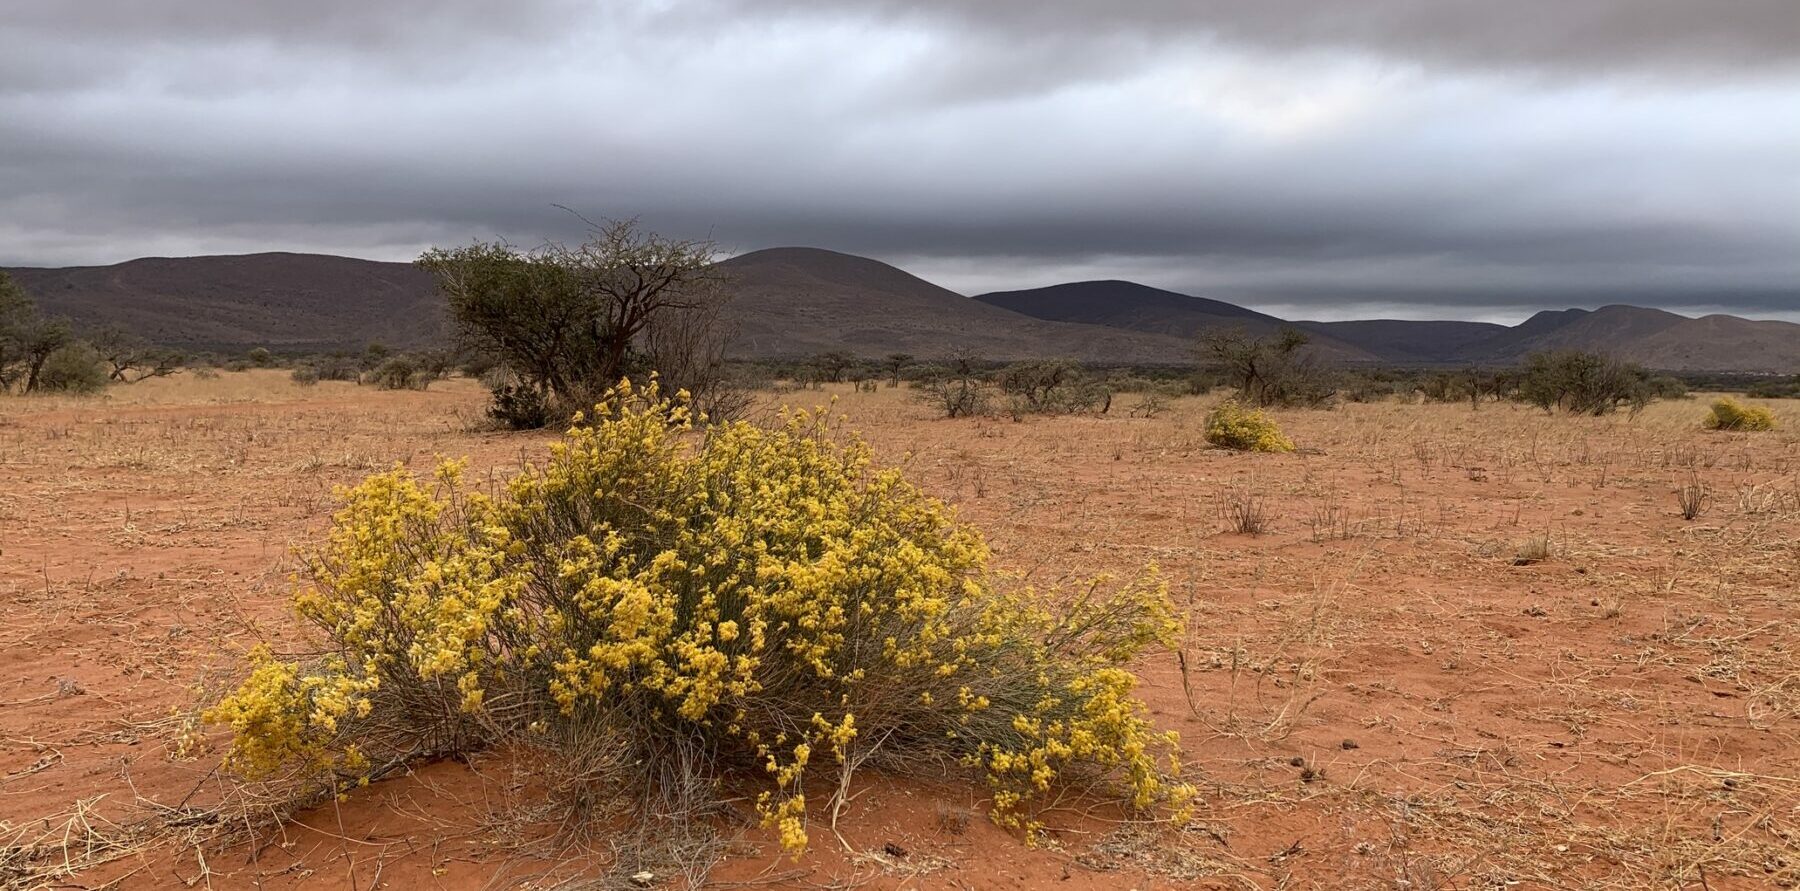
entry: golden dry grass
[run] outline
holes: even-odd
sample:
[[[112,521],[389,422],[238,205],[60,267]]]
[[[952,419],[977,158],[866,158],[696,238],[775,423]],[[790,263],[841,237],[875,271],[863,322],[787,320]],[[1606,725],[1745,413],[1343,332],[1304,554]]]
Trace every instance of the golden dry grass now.
[[[941,814],[980,808],[976,789],[872,779],[844,816],[854,855],[821,847],[801,862],[776,865],[767,839],[745,830],[716,881],[983,887],[1001,883],[1276,888],[1764,888],[1800,883],[1800,658],[1793,633],[1800,590],[1800,435],[1800,405],[1770,401],[1783,430],[1752,434],[1703,431],[1704,399],[1657,404],[1636,418],[1567,418],[1510,406],[1372,404],[1274,414],[1300,453],[1246,456],[1207,447],[1202,422],[1214,399],[1183,399],[1153,419],[1128,417],[1129,403],[1103,418],[934,420],[901,389],[857,393],[842,387],[836,405],[878,450],[987,531],[1006,567],[1043,580],[1160,565],[1191,616],[1185,652],[1141,665],[1144,693],[1162,723],[1180,731],[1207,795],[1198,825],[1174,837],[1071,811],[1051,851],[1027,851],[983,823],[947,831]],[[414,886],[455,888],[574,878],[498,821],[519,781],[501,763],[436,765],[303,819],[248,851],[203,823],[223,796],[210,751],[178,754],[197,686],[217,685],[252,639],[285,637],[286,552],[323,528],[333,487],[398,462],[422,467],[438,455],[470,456],[473,470],[505,470],[538,453],[547,437],[469,432],[482,409],[479,387],[450,380],[425,393],[381,392],[340,383],[298,388],[277,371],[149,381],[96,399],[0,399],[0,876],[50,876],[88,860],[112,860],[81,878],[146,888],[188,882],[216,887]],[[1259,498],[1269,519],[1260,536],[1228,531],[1220,499]],[[1677,490],[1696,484],[1710,496],[1696,520],[1681,518]],[[827,395],[806,391],[776,398],[805,404]]]

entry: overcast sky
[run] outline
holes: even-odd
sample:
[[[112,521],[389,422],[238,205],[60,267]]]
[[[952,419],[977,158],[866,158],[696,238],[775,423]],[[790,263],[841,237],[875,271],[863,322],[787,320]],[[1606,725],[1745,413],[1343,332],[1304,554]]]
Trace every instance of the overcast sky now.
[[[661,0],[0,0],[0,265],[97,264],[143,256],[293,250],[408,260],[426,246],[502,236],[526,244],[580,234],[556,202],[599,216],[635,216],[666,234],[712,238],[730,252],[797,243],[875,256],[968,294],[1083,278],[1127,278],[1298,317],[1521,318],[1536,308],[1627,303],[1800,320],[1800,11],[1793,0],[1036,0]]]

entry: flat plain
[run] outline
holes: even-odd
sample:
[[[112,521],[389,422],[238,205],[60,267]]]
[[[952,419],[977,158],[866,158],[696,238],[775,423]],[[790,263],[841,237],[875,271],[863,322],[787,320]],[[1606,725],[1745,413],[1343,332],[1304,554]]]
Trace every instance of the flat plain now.
[[[1759,435],[1703,431],[1704,400],[1661,401],[1635,417],[1577,418],[1515,406],[1376,403],[1273,414],[1302,449],[1293,455],[1237,454],[1208,447],[1200,429],[1213,397],[1182,398],[1151,418],[1134,416],[1132,396],[1101,417],[936,419],[902,387],[857,393],[847,386],[762,394],[758,412],[828,402],[877,452],[986,533],[1001,567],[1046,590],[1158,567],[1189,619],[1185,647],[1139,663],[1140,691],[1161,726],[1181,732],[1186,772],[1202,789],[1198,819],[1179,831],[1066,801],[1037,848],[987,823],[979,787],[954,776],[933,784],[867,775],[835,832],[818,832],[807,855],[790,859],[756,826],[728,827],[725,860],[707,877],[712,887],[1107,888],[1759,888],[1800,886],[1800,434],[1800,408],[1771,401],[1783,430]],[[300,645],[288,602],[295,551],[322,535],[334,506],[333,489],[399,463],[424,472],[440,456],[470,459],[471,478],[499,479],[542,454],[550,435],[479,432],[484,392],[474,381],[448,380],[425,392],[386,392],[337,382],[300,388],[279,371],[149,380],[96,399],[0,398],[0,887],[433,888],[683,886],[680,863],[618,869],[629,853],[600,834],[577,847],[533,829],[522,777],[504,755],[421,766],[275,828],[220,810],[219,733],[195,726],[195,705],[230,681],[252,644]],[[1705,497],[1691,521],[1677,507],[1682,488]]]

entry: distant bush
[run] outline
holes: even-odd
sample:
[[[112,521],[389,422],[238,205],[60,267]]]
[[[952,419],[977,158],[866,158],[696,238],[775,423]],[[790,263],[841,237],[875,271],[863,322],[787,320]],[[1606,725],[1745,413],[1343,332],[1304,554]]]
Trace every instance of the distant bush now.
[[[917,398],[940,411],[947,418],[967,417],[986,413],[990,406],[990,386],[979,371],[977,360],[966,356],[951,358],[946,364],[932,366],[919,374],[915,382]]]
[[[1689,397],[1687,385],[1678,378],[1667,375],[1655,375],[1647,378],[1645,383],[1653,398],[1663,400],[1671,400],[1684,399]]]
[[[1113,791],[1134,811],[1169,804],[1179,820],[1193,791],[1170,774],[1175,736],[1154,731],[1127,665],[1149,647],[1177,642],[1182,624],[1157,579],[1060,598],[997,586],[980,536],[894,471],[872,467],[870,449],[800,412],[772,431],[741,422],[714,426],[705,438],[689,437],[691,410],[651,391],[607,393],[590,421],[576,423],[539,470],[527,470],[490,497],[462,484],[460,466],[446,463],[431,484],[396,469],[352,489],[325,546],[306,563],[310,585],[295,597],[299,614],[322,634],[326,656],[311,663],[282,661],[259,649],[247,681],[207,714],[235,731],[226,767],[248,777],[285,777],[339,790],[418,761],[508,746],[530,752],[545,787],[567,797],[575,819],[624,796],[645,819],[692,820],[715,811],[728,774],[761,786],[754,806],[789,851],[806,847],[808,799],[841,803],[859,764],[939,777],[945,765],[964,764],[987,783],[997,823],[1034,830],[1034,811],[1067,787]]]
[[[244,357],[248,364],[258,368],[266,368],[271,367],[275,364],[275,360],[271,352],[267,348],[258,347],[250,350]]]
[[[1791,380],[1787,381],[1768,381],[1755,383],[1746,388],[1745,395],[1751,398],[1771,399],[1776,398],[1800,398],[1800,380]]]
[[[1339,395],[1346,401],[1354,403],[1373,403],[1404,396],[1410,401],[1415,388],[1411,383],[1387,379],[1375,373],[1361,373],[1343,376],[1339,384]]]
[[[296,367],[291,374],[292,381],[301,386],[315,386],[321,381],[321,375],[319,370],[315,365],[305,364]]]
[[[901,381],[902,375],[914,364],[915,356],[903,352],[889,353],[882,361],[881,366],[888,377],[890,387],[897,387]]]
[[[1256,337],[1240,330],[1207,331],[1200,339],[1198,354],[1203,369],[1221,378],[1236,389],[1238,401],[1258,406],[1326,407],[1332,403],[1338,392],[1337,373],[1319,360],[1316,354],[1305,349],[1311,338],[1303,332],[1289,327],[1272,337]]]
[[[499,361],[490,354],[478,351],[467,351],[454,361],[457,367],[464,376],[478,380],[483,378],[490,372],[499,367]]]
[[[1518,398],[1547,411],[1561,410],[1573,414],[1602,416],[1625,408],[1635,414],[1656,398],[1656,389],[1650,383],[1650,376],[1641,367],[1601,354],[1569,350],[1537,353],[1529,357],[1519,379]]]
[[[1434,372],[1418,376],[1411,386],[1425,401],[1445,403],[1466,402],[1474,409],[1478,409],[1483,402],[1503,400],[1516,395],[1520,385],[1520,373],[1514,370],[1490,371],[1478,368]]]
[[[99,352],[89,344],[77,341],[63,346],[50,353],[44,362],[38,378],[37,387],[39,391],[82,395],[93,394],[105,389],[109,378],[106,366]]]
[[[1220,447],[1242,451],[1265,452],[1292,452],[1295,447],[1292,441],[1281,432],[1277,424],[1262,411],[1246,408],[1235,401],[1228,400],[1216,407],[1206,416],[1204,434],[1208,442]]]
[[[307,363],[316,369],[320,380],[325,381],[344,381],[361,383],[362,368],[358,358],[345,353],[335,353],[328,356],[316,357]]]
[[[752,362],[732,362],[725,366],[723,373],[732,388],[744,391],[757,391],[773,389],[776,382],[776,376],[771,366],[764,363]]]
[[[437,375],[422,365],[417,357],[405,354],[387,357],[368,374],[368,381],[381,389],[388,390],[410,389],[415,390],[426,390]]]
[[[1018,362],[1001,369],[997,375],[998,388],[1008,397],[1008,408],[1015,417],[1027,414],[1064,414],[1094,412],[1105,413],[1110,407],[1113,392],[1104,382],[1094,379],[1078,363],[1056,360]]]
[[[1770,410],[1763,407],[1746,405],[1728,397],[1713,403],[1706,424],[1706,428],[1727,431],[1769,431],[1777,428],[1777,420]]]

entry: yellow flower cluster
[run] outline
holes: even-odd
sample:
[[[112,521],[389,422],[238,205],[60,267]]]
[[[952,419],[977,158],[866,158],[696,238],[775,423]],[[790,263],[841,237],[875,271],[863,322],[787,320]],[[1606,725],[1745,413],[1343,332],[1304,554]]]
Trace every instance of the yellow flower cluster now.
[[[1234,401],[1227,400],[1216,407],[1205,417],[1204,434],[1208,442],[1224,448],[1241,451],[1268,452],[1292,452],[1295,447],[1293,442],[1282,433],[1276,423],[1260,410],[1248,409]]]
[[[348,493],[327,542],[308,562],[310,584],[295,597],[300,615],[323,631],[336,653],[310,668],[259,657],[248,681],[213,712],[236,731],[231,764],[249,772],[289,765],[347,770],[369,764],[363,750],[389,757],[515,739],[553,748],[612,740],[651,760],[663,756],[657,739],[699,739],[724,763],[761,764],[771,783],[758,809],[791,851],[806,847],[804,782],[821,751],[846,772],[876,749],[927,759],[958,759],[985,772],[1001,822],[1031,828],[1024,805],[1075,773],[1117,778],[1131,804],[1145,808],[1191,795],[1157,759],[1176,743],[1150,725],[1124,665],[1149,646],[1174,640],[1181,627],[1156,576],[1102,597],[1099,585],[1070,600],[996,586],[982,538],[893,470],[875,468],[865,444],[840,436],[823,413],[788,412],[772,430],[741,422],[695,430],[685,400],[625,382],[552,447],[545,465],[522,472],[495,498],[466,491],[460,465],[445,464],[429,484],[398,470],[372,477]],[[393,727],[411,727],[413,739],[391,739]]]
[[[372,707],[368,694],[378,686],[378,679],[371,675],[353,677],[342,670],[342,665],[329,659],[320,671],[303,673],[296,664],[274,659],[267,648],[259,645],[250,652],[252,671],[237,691],[206,712],[205,721],[231,726],[235,740],[226,760],[227,767],[246,776],[267,776],[296,765],[306,769],[334,768],[352,772],[367,768],[367,761],[355,745],[335,746],[342,719],[367,717]]]
[[[1713,403],[1705,425],[1709,429],[1732,431],[1768,431],[1777,429],[1777,421],[1773,413],[1767,408],[1745,404],[1726,396]]]

